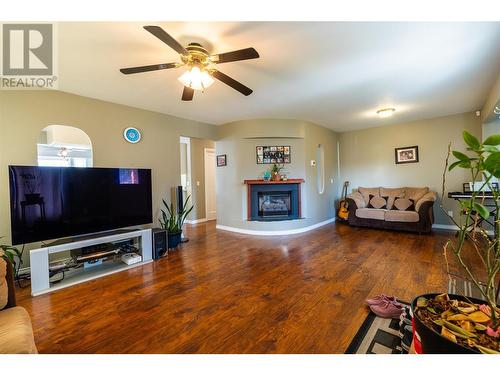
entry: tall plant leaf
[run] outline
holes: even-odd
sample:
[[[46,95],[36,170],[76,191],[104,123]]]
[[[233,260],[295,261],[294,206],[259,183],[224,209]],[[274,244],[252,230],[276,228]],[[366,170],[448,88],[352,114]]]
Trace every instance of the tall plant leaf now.
[[[471,149],[476,151],[480,149],[480,143],[478,139],[474,136],[468,132],[464,130],[463,133],[463,138],[466,143]]]

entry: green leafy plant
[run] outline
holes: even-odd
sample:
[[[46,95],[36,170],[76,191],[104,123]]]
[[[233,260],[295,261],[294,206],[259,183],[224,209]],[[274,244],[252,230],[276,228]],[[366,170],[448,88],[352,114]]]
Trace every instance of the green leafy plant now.
[[[468,277],[476,286],[490,307],[491,313],[491,328],[493,332],[498,332],[500,326],[499,311],[496,304],[496,288],[495,284],[500,267],[500,193],[492,187],[492,178],[500,178],[500,134],[496,134],[489,137],[481,143],[478,139],[466,131],[463,131],[463,138],[467,146],[468,155],[458,151],[451,151],[451,143],[448,148],[445,170],[443,174],[442,199],[444,198],[446,169],[450,171],[458,167],[468,170],[471,176],[471,181],[481,182],[481,188],[471,193],[471,199],[459,200],[461,206],[460,217],[458,221],[451,219],[459,229],[456,239],[447,241],[444,247],[444,253],[448,267],[447,251],[451,250]],[[463,250],[466,243],[471,243],[480,261],[487,278],[484,289],[479,281],[478,272],[473,272],[472,268],[463,255]],[[492,193],[490,198],[493,204],[494,227],[492,236],[480,225],[481,219],[488,219],[491,213],[484,205],[485,196],[482,190],[487,187]],[[449,164],[450,155],[454,156],[457,160]]]
[[[17,271],[18,267],[17,266],[17,258],[21,263],[21,255],[20,251],[16,248],[12,246],[8,245],[0,245],[0,258],[2,258],[10,261],[13,267],[13,269]],[[0,237],[0,241],[2,238],[4,237]]]
[[[272,175],[274,175],[278,174],[284,169],[284,165],[281,165],[274,163],[271,168],[270,171]]]
[[[193,205],[188,206],[188,202],[191,196],[190,195],[184,200],[183,208],[181,212],[175,212],[175,210],[172,203],[168,204],[164,199],[162,201],[165,209],[161,209],[162,216],[159,220],[161,227],[166,230],[170,234],[178,234],[182,232],[182,228],[185,221],[187,217],[194,207]]]

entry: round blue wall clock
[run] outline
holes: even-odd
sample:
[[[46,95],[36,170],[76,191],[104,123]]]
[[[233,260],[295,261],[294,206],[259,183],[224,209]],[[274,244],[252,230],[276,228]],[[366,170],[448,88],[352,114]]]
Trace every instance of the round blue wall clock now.
[[[135,143],[139,142],[141,138],[141,134],[139,130],[133,127],[129,127],[125,129],[123,134],[126,141],[127,141],[130,143]]]

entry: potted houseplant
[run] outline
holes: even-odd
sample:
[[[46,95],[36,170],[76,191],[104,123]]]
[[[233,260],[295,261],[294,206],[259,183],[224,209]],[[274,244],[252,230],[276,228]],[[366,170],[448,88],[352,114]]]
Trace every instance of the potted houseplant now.
[[[190,194],[184,201],[183,208],[181,212],[176,212],[171,202],[169,206],[164,199],[162,200],[165,209],[161,209],[162,216],[159,220],[161,227],[167,231],[168,241],[168,248],[176,248],[181,240],[182,230],[185,220],[194,207],[193,205],[188,206],[188,202],[190,198]]]
[[[457,237],[448,240],[444,246],[444,254],[447,267],[449,267],[448,257],[451,252],[469,280],[481,291],[482,300],[457,295],[437,294],[430,294],[418,297],[413,301],[412,308],[414,312],[415,328],[420,337],[423,353],[491,353],[500,354],[500,309],[497,305],[496,283],[500,268],[500,196],[498,191],[492,187],[492,178],[500,178],[500,134],[492,135],[482,142],[465,130],[462,137],[467,145],[468,155],[458,151],[452,151],[449,145],[443,177],[442,201],[444,197],[446,170],[451,171],[456,168],[463,168],[469,171],[473,181],[481,181],[483,187],[471,193],[471,197],[460,201],[460,218],[457,222],[451,218],[458,229]],[[489,198],[493,203],[494,227],[492,236],[480,224],[482,219],[489,219],[490,211],[484,206],[484,194],[482,190],[487,187],[492,192]],[[472,267],[470,255],[464,256],[468,250],[473,252],[474,264],[480,263],[483,267]],[[448,165],[451,153],[457,160]],[[483,286],[479,281],[482,276],[487,280]]]
[[[277,182],[280,181],[281,178],[280,173],[284,168],[284,167],[285,166],[274,163],[272,166],[270,171],[272,176],[273,180]]]
[[[19,250],[16,248],[12,246],[8,245],[0,245],[0,258],[7,260],[11,263],[15,273],[17,273],[17,272],[19,268],[16,261],[16,258],[19,259],[20,264],[22,262],[21,258],[21,254]],[[0,237],[0,241],[2,238],[4,237]]]

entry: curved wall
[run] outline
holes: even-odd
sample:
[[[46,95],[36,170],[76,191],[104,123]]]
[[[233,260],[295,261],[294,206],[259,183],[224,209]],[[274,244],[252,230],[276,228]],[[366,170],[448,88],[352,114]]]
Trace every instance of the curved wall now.
[[[277,234],[288,232],[299,232],[304,229],[333,219],[335,214],[334,202],[338,194],[337,168],[337,134],[330,130],[310,122],[294,120],[258,119],[234,122],[219,126],[216,147],[217,155],[227,154],[227,166],[217,168],[217,224],[219,228],[238,230],[246,233]],[[256,146],[286,145],[291,147],[291,164],[285,164],[285,172],[289,178],[302,178],[306,181],[302,186],[302,213],[303,219],[286,221],[268,222],[247,221],[247,188],[243,180],[262,178],[264,171],[268,170],[271,165],[257,165],[256,160]],[[317,187],[317,167],[309,165],[311,160],[316,160],[318,143],[324,146],[325,188],[323,194],[319,194]]]

